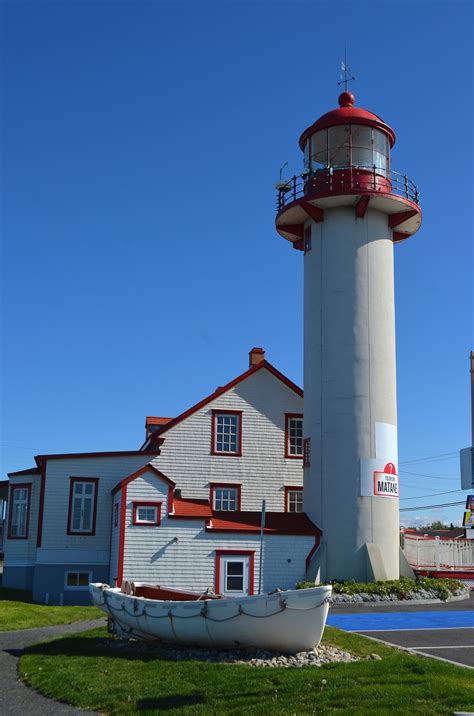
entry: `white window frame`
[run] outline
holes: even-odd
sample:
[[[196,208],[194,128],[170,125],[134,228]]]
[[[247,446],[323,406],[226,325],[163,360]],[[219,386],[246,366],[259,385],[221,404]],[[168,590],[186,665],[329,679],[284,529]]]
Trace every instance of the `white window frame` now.
[[[249,571],[250,557],[247,555],[222,555],[220,558],[221,562],[220,585],[220,593],[222,594],[236,596],[244,596],[249,594]],[[242,574],[242,580],[243,590],[236,590],[226,589],[228,577],[234,575],[228,575],[228,563],[240,563],[243,565]]]
[[[20,484],[16,485],[12,484],[10,492],[11,504],[10,508],[11,514],[7,527],[7,539],[28,539],[29,518],[31,494],[31,484]],[[14,520],[16,516],[15,514],[19,507],[24,507],[22,514],[22,523],[23,529],[21,533],[13,534]],[[25,498],[20,500],[14,496],[23,490],[26,494]]]
[[[288,489],[287,492],[287,513],[298,514],[303,512],[303,489]],[[294,506],[300,506],[302,509],[291,509],[291,502],[294,502]]]
[[[70,569],[65,572],[64,583],[64,591],[87,591],[89,588],[89,584],[92,580],[92,571],[86,570]],[[88,584],[83,586],[75,585],[74,586],[68,585],[68,576],[71,574],[78,574],[78,578],[80,574],[88,574]]]
[[[216,511],[231,512],[235,512],[239,511],[239,495],[240,489],[239,487],[222,485],[215,485],[213,488],[213,500],[212,509]],[[231,501],[235,503],[235,507],[222,507],[223,502],[229,505]],[[217,492],[228,493],[230,494],[218,496]],[[230,493],[235,493],[235,498],[231,497]],[[219,499],[221,503],[220,507],[217,506],[218,500]]]
[[[158,506],[156,505],[150,506],[138,505],[136,511],[136,518],[135,523],[138,524],[155,525],[158,520]],[[153,519],[143,518],[140,517],[140,510],[153,511]]]
[[[213,426],[212,427],[212,440],[211,453],[215,455],[234,456],[241,456],[242,452],[242,411],[213,410],[212,415]],[[218,447],[219,436],[222,436],[221,445]],[[235,424],[235,431],[225,428],[232,428]],[[226,420],[231,421],[226,424]]]
[[[80,478],[71,477],[70,489],[72,492],[70,499],[70,509],[68,529],[68,534],[73,535],[95,535],[95,523],[97,500],[98,483],[97,479],[91,480]],[[90,520],[90,525],[88,529],[84,529],[84,504],[86,499],[91,501]],[[76,499],[79,499],[81,504],[80,527],[74,529],[74,516],[75,510],[74,508]],[[76,486],[81,484],[82,486],[92,485],[92,492],[90,496],[85,494],[85,490],[81,495],[75,495]]]
[[[287,423],[286,428],[287,435],[286,436],[287,441],[286,452],[286,457],[303,458],[303,417],[292,415],[287,415],[286,418]],[[292,446],[291,439],[292,421],[293,423],[297,422],[301,423],[301,434],[300,438],[301,442],[300,447],[300,451],[295,451]],[[295,435],[295,440],[299,440],[298,439]]]

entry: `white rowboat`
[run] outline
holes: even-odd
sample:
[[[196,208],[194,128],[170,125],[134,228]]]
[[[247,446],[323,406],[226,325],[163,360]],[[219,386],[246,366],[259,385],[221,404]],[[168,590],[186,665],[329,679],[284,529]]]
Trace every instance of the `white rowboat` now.
[[[164,640],[181,644],[218,648],[254,648],[293,653],[309,650],[319,645],[325,627],[332,590],[332,586],[320,586],[308,589],[283,591],[264,595],[216,598],[206,594],[202,595],[163,589],[137,583],[128,588],[129,594],[100,583],[91,583],[89,587],[93,603],[109,615],[113,632],[124,638],[132,637],[149,640]],[[149,598],[153,591],[176,597],[171,599]]]

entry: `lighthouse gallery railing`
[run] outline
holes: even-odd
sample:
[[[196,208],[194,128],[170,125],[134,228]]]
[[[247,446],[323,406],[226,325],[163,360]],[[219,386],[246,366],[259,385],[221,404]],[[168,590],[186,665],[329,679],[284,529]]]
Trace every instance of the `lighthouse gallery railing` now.
[[[389,179],[391,183],[391,192],[401,196],[419,205],[420,193],[414,182],[407,176],[394,171],[386,172],[379,170],[374,166],[347,166],[323,169],[294,176],[290,179],[280,181],[277,185],[277,213],[288,204],[304,196],[305,187],[308,182],[317,177],[319,186],[326,184],[328,194],[333,190],[333,183],[339,187],[343,181],[345,190],[356,190],[361,187],[365,191],[369,190],[380,191],[380,177]],[[368,174],[372,174],[372,181],[367,183]],[[345,193],[338,188],[337,193]],[[363,179],[359,183],[359,177]]]

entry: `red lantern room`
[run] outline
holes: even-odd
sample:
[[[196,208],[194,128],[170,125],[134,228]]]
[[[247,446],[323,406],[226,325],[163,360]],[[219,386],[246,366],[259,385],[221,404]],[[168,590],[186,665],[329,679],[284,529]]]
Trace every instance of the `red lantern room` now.
[[[300,176],[278,182],[277,211],[276,225],[278,232],[298,249],[303,249],[304,222],[310,217],[316,221],[323,221],[325,209],[341,206],[354,206],[355,216],[363,219],[368,206],[387,214],[394,242],[407,238],[417,231],[421,223],[421,213],[418,188],[408,177],[391,170],[390,152],[395,143],[395,134],[392,128],[374,113],[354,106],[355,98],[351,92],[345,91],[339,96],[339,107],[325,114],[302,133],[299,143],[304,155],[304,169]]]

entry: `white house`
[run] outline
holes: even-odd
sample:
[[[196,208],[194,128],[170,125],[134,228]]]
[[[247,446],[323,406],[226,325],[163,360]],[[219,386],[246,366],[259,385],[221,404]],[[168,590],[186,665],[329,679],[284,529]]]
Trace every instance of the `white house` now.
[[[319,542],[320,531],[302,511],[303,459],[303,391],[265,360],[263,349],[255,348],[250,351],[249,369],[175,418],[147,417],[146,440],[140,449],[133,451],[35,456],[36,468],[8,474],[10,479],[9,504],[5,541],[4,586],[32,589],[34,600],[68,604],[88,603],[87,583],[97,581],[121,584],[123,580],[145,581],[170,587],[238,594],[292,587],[304,574]],[[260,537],[262,500],[267,501],[263,542]]]

